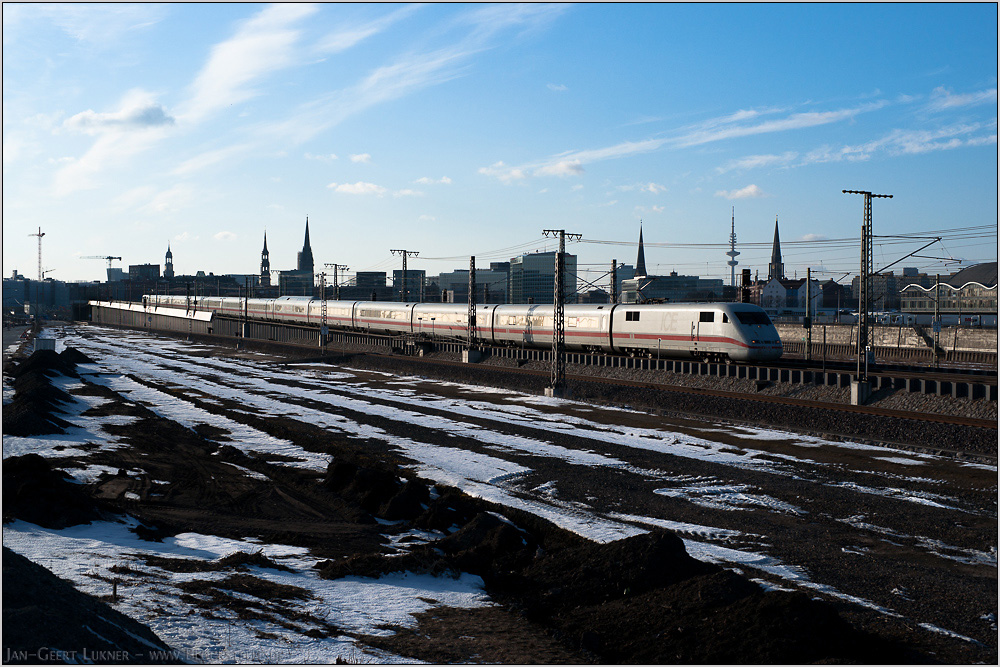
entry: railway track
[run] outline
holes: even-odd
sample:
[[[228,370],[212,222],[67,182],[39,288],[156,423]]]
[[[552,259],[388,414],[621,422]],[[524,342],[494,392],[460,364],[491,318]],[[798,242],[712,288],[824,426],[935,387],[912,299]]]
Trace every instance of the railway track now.
[[[997,422],[924,412],[908,412],[868,406],[857,406],[794,398],[732,392],[675,385],[624,380],[578,374],[569,377],[576,382],[604,383],[720,398],[826,410],[835,412],[982,428],[997,430]],[[932,373],[915,366],[905,370],[880,367],[871,371],[871,376],[876,379],[881,375],[888,380],[912,378],[922,384],[974,383],[980,387],[993,388],[986,391],[976,390],[983,395],[996,397],[997,375],[989,376],[951,371]],[[316,351],[315,330],[307,327],[293,326],[284,329],[302,334],[301,340],[256,340],[218,333],[203,336],[205,340],[232,342],[239,346],[260,345],[299,349],[310,348]],[[423,341],[371,334],[351,333],[337,333],[343,343],[370,346],[366,353],[381,354],[370,347],[396,349],[396,354],[384,354],[399,359],[398,352],[404,349],[407,343],[418,345]],[[662,368],[667,360],[627,357],[616,355],[600,355],[601,364],[590,358],[596,355],[575,353],[570,355],[573,363],[604,365],[605,360],[612,361],[607,365],[628,368]],[[798,373],[799,380],[786,378],[794,383],[808,382],[804,376],[809,371],[820,373],[823,368],[814,361],[811,366],[801,361],[790,360],[766,365]],[[523,360],[543,361],[550,351],[538,349],[520,350],[504,347],[486,350],[495,354]],[[464,340],[437,342],[433,347],[446,352],[456,352],[465,348]],[[506,371],[547,377],[547,371],[502,367]],[[468,368],[468,364],[418,357],[423,362]],[[849,368],[836,368],[829,360],[825,371],[844,374],[851,373]],[[328,353],[336,349],[337,343],[332,339]],[[745,364],[734,364],[733,367],[755,368]],[[701,362],[691,361],[686,365],[697,366]],[[971,386],[967,391],[968,398],[973,398]],[[775,376],[774,381],[786,381]],[[431,349],[431,341],[424,342]]]
[[[880,417],[885,417],[997,430],[998,426],[996,421],[924,412],[912,412],[867,406],[859,406],[785,397],[762,395],[755,395],[737,392],[620,379],[576,374],[567,374],[567,380],[584,383],[607,384],[642,389],[648,389],[762,403],[784,405]],[[541,377],[549,377],[549,372],[531,369],[501,367],[504,372]],[[469,368],[467,363],[442,360],[421,359],[420,363],[459,368]],[[395,355],[377,355],[391,358]]]

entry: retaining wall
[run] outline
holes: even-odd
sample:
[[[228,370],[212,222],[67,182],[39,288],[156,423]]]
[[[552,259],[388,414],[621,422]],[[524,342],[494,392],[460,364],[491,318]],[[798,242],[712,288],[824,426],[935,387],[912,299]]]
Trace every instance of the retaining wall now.
[[[934,340],[934,334],[930,326],[873,325],[870,329],[870,339],[873,346],[889,348],[931,348]],[[998,352],[998,330],[994,328],[982,328],[947,326],[942,328],[939,337],[939,345],[945,350],[984,352]],[[822,343],[825,329],[826,341],[828,345],[856,345],[857,324],[835,324],[829,325],[817,324],[812,327],[812,341],[814,346]],[[801,324],[777,323],[776,327],[783,343],[803,343],[807,333]]]

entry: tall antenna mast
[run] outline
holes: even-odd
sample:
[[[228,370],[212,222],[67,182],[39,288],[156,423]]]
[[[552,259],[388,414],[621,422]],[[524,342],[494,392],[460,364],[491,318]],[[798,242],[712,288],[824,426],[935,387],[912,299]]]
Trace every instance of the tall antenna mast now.
[[[42,238],[45,234],[42,232],[40,226],[38,229],[38,233],[34,234],[29,234],[29,236],[38,236],[38,280],[41,281],[44,279],[42,268]]]
[[[731,286],[736,287],[735,268],[738,264],[738,262],[735,258],[741,253],[735,250],[737,238],[735,231],[735,207],[733,207],[732,214],[730,241],[730,250],[726,253],[731,259],[726,263],[731,269]]]

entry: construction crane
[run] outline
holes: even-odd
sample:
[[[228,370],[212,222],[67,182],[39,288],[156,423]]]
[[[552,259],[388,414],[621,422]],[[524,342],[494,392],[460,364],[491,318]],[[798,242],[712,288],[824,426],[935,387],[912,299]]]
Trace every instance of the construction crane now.
[[[81,259],[102,259],[107,260],[108,264],[108,269],[112,268],[111,264],[113,260],[117,260],[121,261],[122,257],[106,256],[82,256]]]
[[[42,238],[46,234],[42,232],[40,226],[36,234],[29,234],[29,236],[34,236],[38,238],[38,280],[41,281],[43,280],[42,266]]]

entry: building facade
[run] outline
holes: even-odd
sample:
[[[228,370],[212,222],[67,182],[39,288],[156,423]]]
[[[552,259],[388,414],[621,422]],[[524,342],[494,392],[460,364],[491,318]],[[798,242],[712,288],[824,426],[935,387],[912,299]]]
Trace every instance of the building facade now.
[[[772,316],[804,316],[806,312],[806,279],[784,280],[773,278],[764,285],[761,294],[761,301],[760,306]],[[811,302],[811,313],[815,314],[823,305],[823,296],[821,283],[816,280],[809,280],[809,302]]]
[[[157,281],[160,277],[160,266],[152,264],[143,264],[139,265],[129,265],[128,279],[132,281]]]
[[[703,279],[697,276],[678,275],[675,271],[666,276],[653,276],[637,277],[622,281],[621,303],[645,303],[713,302],[720,301],[723,297],[723,279]]]
[[[422,302],[426,300],[428,295],[425,294],[426,276],[426,271],[422,269],[407,269],[406,273],[405,288],[405,297],[401,297],[400,293],[404,286],[403,281],[403,271],[400,269],[392,271],[392,287],[394,300],[401,300],[409,302]],[[439,301],[439,297],[432,300]]]
[[[522,255],[511,259],[508,280],[508,303],[524,303],[553,304],[554,298],[555,251]],[[576,302],[576,280],[577,256],[564,252],[563,292],[568,303]]]
[[[977,264],[941,280],[939,287],[936,281],[928,286],[915,283],[905,286],[900,294],[900,308],[903,312],[918,314],[933,314],[937,311],[944,315],[997,315],[998,309],[997,280],[997,262]]]
[[[507,295],[509,272],[509,263],[493,263],[489,269],[476,268],[476,298],[478,303],[507,303]],[[459,269],[454,271],[441,273],[438,278],[440,288],[446,295],[443,300],[454,303],[468,303],[469,269]]]

